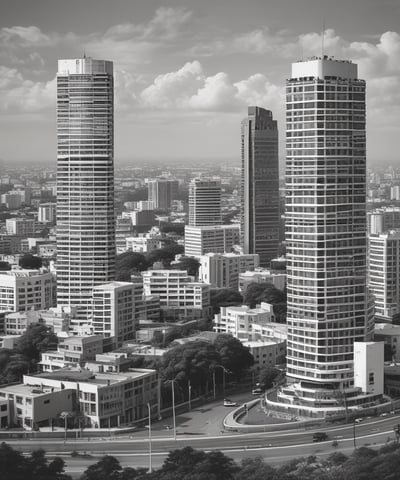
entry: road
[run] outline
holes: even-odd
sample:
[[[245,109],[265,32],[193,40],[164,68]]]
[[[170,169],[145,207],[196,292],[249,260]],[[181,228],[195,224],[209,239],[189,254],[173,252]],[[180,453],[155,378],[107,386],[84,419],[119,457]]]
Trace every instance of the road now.
[[[325,431],[329,436],[329,440],[325,442],[313,443],[312,438],[316,429],[307,431],[297,430],[267,433],[233,434],[229,433],[213,436],[191,435],[177,435],[177,441],[173,441],[172,432],[163,432],[163,436],[158,436],[152,439],[153,461],[153,466],[160,466],[170,450],[187,446],[208,451],[213,450],[219,450],[236,460],[247,457],[260,456],[272,464],[278,464],[299,456],[320,455],[327,455],[337,450],[349,453],[354,449],[353,440],[353,425],[339,425],[326,428],[318,428],[318,431]],[[69,440],[65,443],[61,440],[20,440],[8,441],[15,448],[24,452],[29,452],[40,447],[45,449],[48,454],[61,456],[67,461],[67,471],[72,474],[81,473],[90,464],[97,461],[102,455],[111,454],[118,458],[123,466],[148,466],[148,440],[144,438],[132,438],[121,437],[90,440]],[[382,417],[368,419],[355,426],[356,440],[356,447],[366,445],[376,446],[384,444],[389,440],[394,440],[393,427],[400,422],[400,415],[381,418]],[[70,454],[73,450],[80,452],[87,452],[91,457],[79,457],[71,458]],[[337,440],[338,446],[332,447],[332,440]]]

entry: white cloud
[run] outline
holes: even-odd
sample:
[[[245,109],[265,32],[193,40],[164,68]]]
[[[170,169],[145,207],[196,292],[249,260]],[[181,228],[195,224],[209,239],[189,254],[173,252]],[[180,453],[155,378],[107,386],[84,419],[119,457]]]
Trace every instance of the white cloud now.
[[[51,108],[55,109],[56,97],[56,79],[46,82],[36,82],[24,79],[21,73],[16,69],[0,66],[0,111],[8,113],[37,113]]]
[[[11,27],[4,27],[0,29],[0,44],[4,45],[26,47],[37,47],[48,46],[52,44],[54,40],[48,35],[43,33],[38,27],[34,26],[22,27],[24,26],[15,26]]]

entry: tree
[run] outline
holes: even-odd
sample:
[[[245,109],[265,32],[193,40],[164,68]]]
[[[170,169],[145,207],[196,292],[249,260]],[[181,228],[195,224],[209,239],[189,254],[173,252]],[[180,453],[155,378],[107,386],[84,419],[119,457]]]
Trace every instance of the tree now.
[[[96,463],[89,466],[82,475],[81,480],[120,480],[122,468],[119,462],[114,456],[106,455]]]
[[[147,269],[149,265],[144,255],[140,253],[136,252],[124,252],[116,257],[116,275],[115,277],[117,281],[131,281],[131,275],[136,274]]]
[[[165,234],[172,233],[182,236],[184,235],[184,230],[185,224],[183,223],[163,223],[160,227],[160,232]]]
[[[263,388],[268,389],[272,387],[273,385],[274,380],[276,380],[282,373],[279,369],[267,366],[260,370],[259,375],[259,380],[260,386],[261,384]]]
[[[182,257],[177,262],[170,266],[174,269],[181,270],[186,270],[190,276],[197,277],[200,264],[198,260],[194,258],[190,257]]]
[[[56,349],[58,339],[56,335],[52,332],[50,328],[42,324],[32,324],[27,329],[18,342],[16,349],[16,352],[21,354],[30,360],[39,361],[41,353],[48,350],[52,350]]]
[[[239,480],[243,479],[250,480],[274,480],[276,477],[276,472],[274,468],[265,463],[261,457],[254,458],[246,458],[242,460],[239,472],[236,474],[235,479]]]
[[[251,308],[255,308],[257,304],[259,304],[262,302],[266,302],[274,305],[282,303],[286,303],[286,294],[282,291],[276,288],[273,284],[269,283],[250,283],[248,286],[244,295],[244,303],[248,305]]]
[[[218,288],[216,289],[210,289],[210,302],[213,309],[214,314],[219,313],[220,307],[240,305],[243,303],[243,298],[241,294],[237,290],[229,288]]]
[[[19,265],[23,268],[30,269],[38,269],[42,267],[42,258],[38,256],[35,256],[31,254],[27,253],[21,257],[19,261]]]
[[[0,261],[0,271],[7,271],[11,270],[11,266],[8,262],[4,261]]]
[[[239,378],[242,372],[250,367],[254,364],[254,359],[250,352],[249,348],[245,347],[240,340],[228,334],[219,334],[214,343],[214,347],[220,358],[220,364],[227,370],[231,372],[235,376]]]
[[[165,267],[168,267],[173,260],[174,260],[176,255],[183,254],[184,252],[184,247],[175,243],[167,246],[163,248],[151,251],[146,257],[150,266],[156,262],[162,262]]]
[[[164,355],[160,374],[164,380],[173,379],[177,381],[181,386],[186,385],[189,379],[193,388],[199,391],[204,391],[212,372],[216,365],[220,363],[220,358],[213,345],[202,341],[190,341],[186,343],[172,348]]]
[[[286,319],[287,301],[286,292],[278,289],[272,284],[268,283],[250,283],[247,288],[244,295],[244,303],[248,305],[251,308],[255,308],[257,304],[264,302],[272,304],[276,320],[282,323],[285,323]]]

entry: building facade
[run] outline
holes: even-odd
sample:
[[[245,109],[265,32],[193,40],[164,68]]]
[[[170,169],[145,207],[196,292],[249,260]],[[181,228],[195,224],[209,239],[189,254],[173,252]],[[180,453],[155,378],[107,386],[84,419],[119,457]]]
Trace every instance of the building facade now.
[[[57,78],[57,260],[58,305],[75,305],[80,307],[79,315],[86,316],[91,310],[92,290],[94,286],[113,280],[115,272],[115,228],[114,205],[114,135],[113,66],[112,62],[87,58],[70,60],[59,60]]]
[[[370,291],[374,299],[376,321],[392,321],[394,315],[400,313],[400,230],[369,236],[368,275],[368,282]]]
[[[219,225],[222,223],[221,208],[221,183],[220,179],[204,178],[193,178],[189,184],[189,220],[188,225],[193,226],[208,226]]]
[[[369,341],[373,332],[373,305],[368,297],[366,281],[367,237],[366,213],[365,82],[357,78],[357,65],[347,61],[339,61],[323,57],[293,64],[291,78],[287,82],[287,151],[286,174],[286,223],[288,312],[287,375],[288,385],[277,394],[280,402],[291,406],[299,414],[324,415],[326,411],[344,408],[335,391],[345,395],[348,406],[364,401],[359,388],[354,385],[354,342]]]
[[[230,225],[198,226],[197,227],[186,225],[185,228],[185,255],[188,256],[199,257],[208,253],[224,253],[231,252],[234,246],[238,245],[240,241],[240,225]]]
[[[199,280],[203,282],[208,283],[214,288],[231,288],[237,290],[239,287],[239,278],[240,274],[249,270],[253,270],[259,266],[259,255],[255,254],[243,254],[227,253],[223,254],[213,253],[209,253],[199,258],[200,265],[199,270]]]
[[[165,178],[158,178],[154,179],[148,179],[148,201],[152,203],[152,209],[166,210],[170,209],[172,205],[172,201],[175,199],[178,192],[179,184],[177,180]]]
[[[272,258],[276,257],[278,251],[280,214],[279,209],[279,168],[278,145],[278,133],[277,122],[273,119],[272,112],[256,106],[249,106],[248,115],[242,122],[241,129],[241,146],[242,168],[241,191],[241,243],[244,253],[254,253],[260,255],[260,266],[268,267]]]

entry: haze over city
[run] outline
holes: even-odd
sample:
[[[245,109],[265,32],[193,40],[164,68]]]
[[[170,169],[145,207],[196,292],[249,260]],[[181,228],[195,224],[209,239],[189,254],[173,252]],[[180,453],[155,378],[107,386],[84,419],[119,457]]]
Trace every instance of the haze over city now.
[[[399,4],[398,0],[340,0],[333,2],[318,0],[249,1],[245,3],[236,0],[202,1],[163,1],[93,0],[67,2],[15,0],[2,2],[0,21],[0,158],[6,161],[55,161],[55,111],[57,58],[78,58],[84,54],[113,61],[115,72],[115,106],[116,162],[173,159],[218,159],[238,163],[240,158],[239,125],[249,103],[273,110],[280,130],[280,159],[284,159],[284,84],[290,73],[290,62],[321,54],[321,32],[325,24],[324,54],[341,59],[350,59],[359,64],[359,76],[367,81],[368,162],[389,163],[398,161],[396,137],[400,120],[400,67]]]

